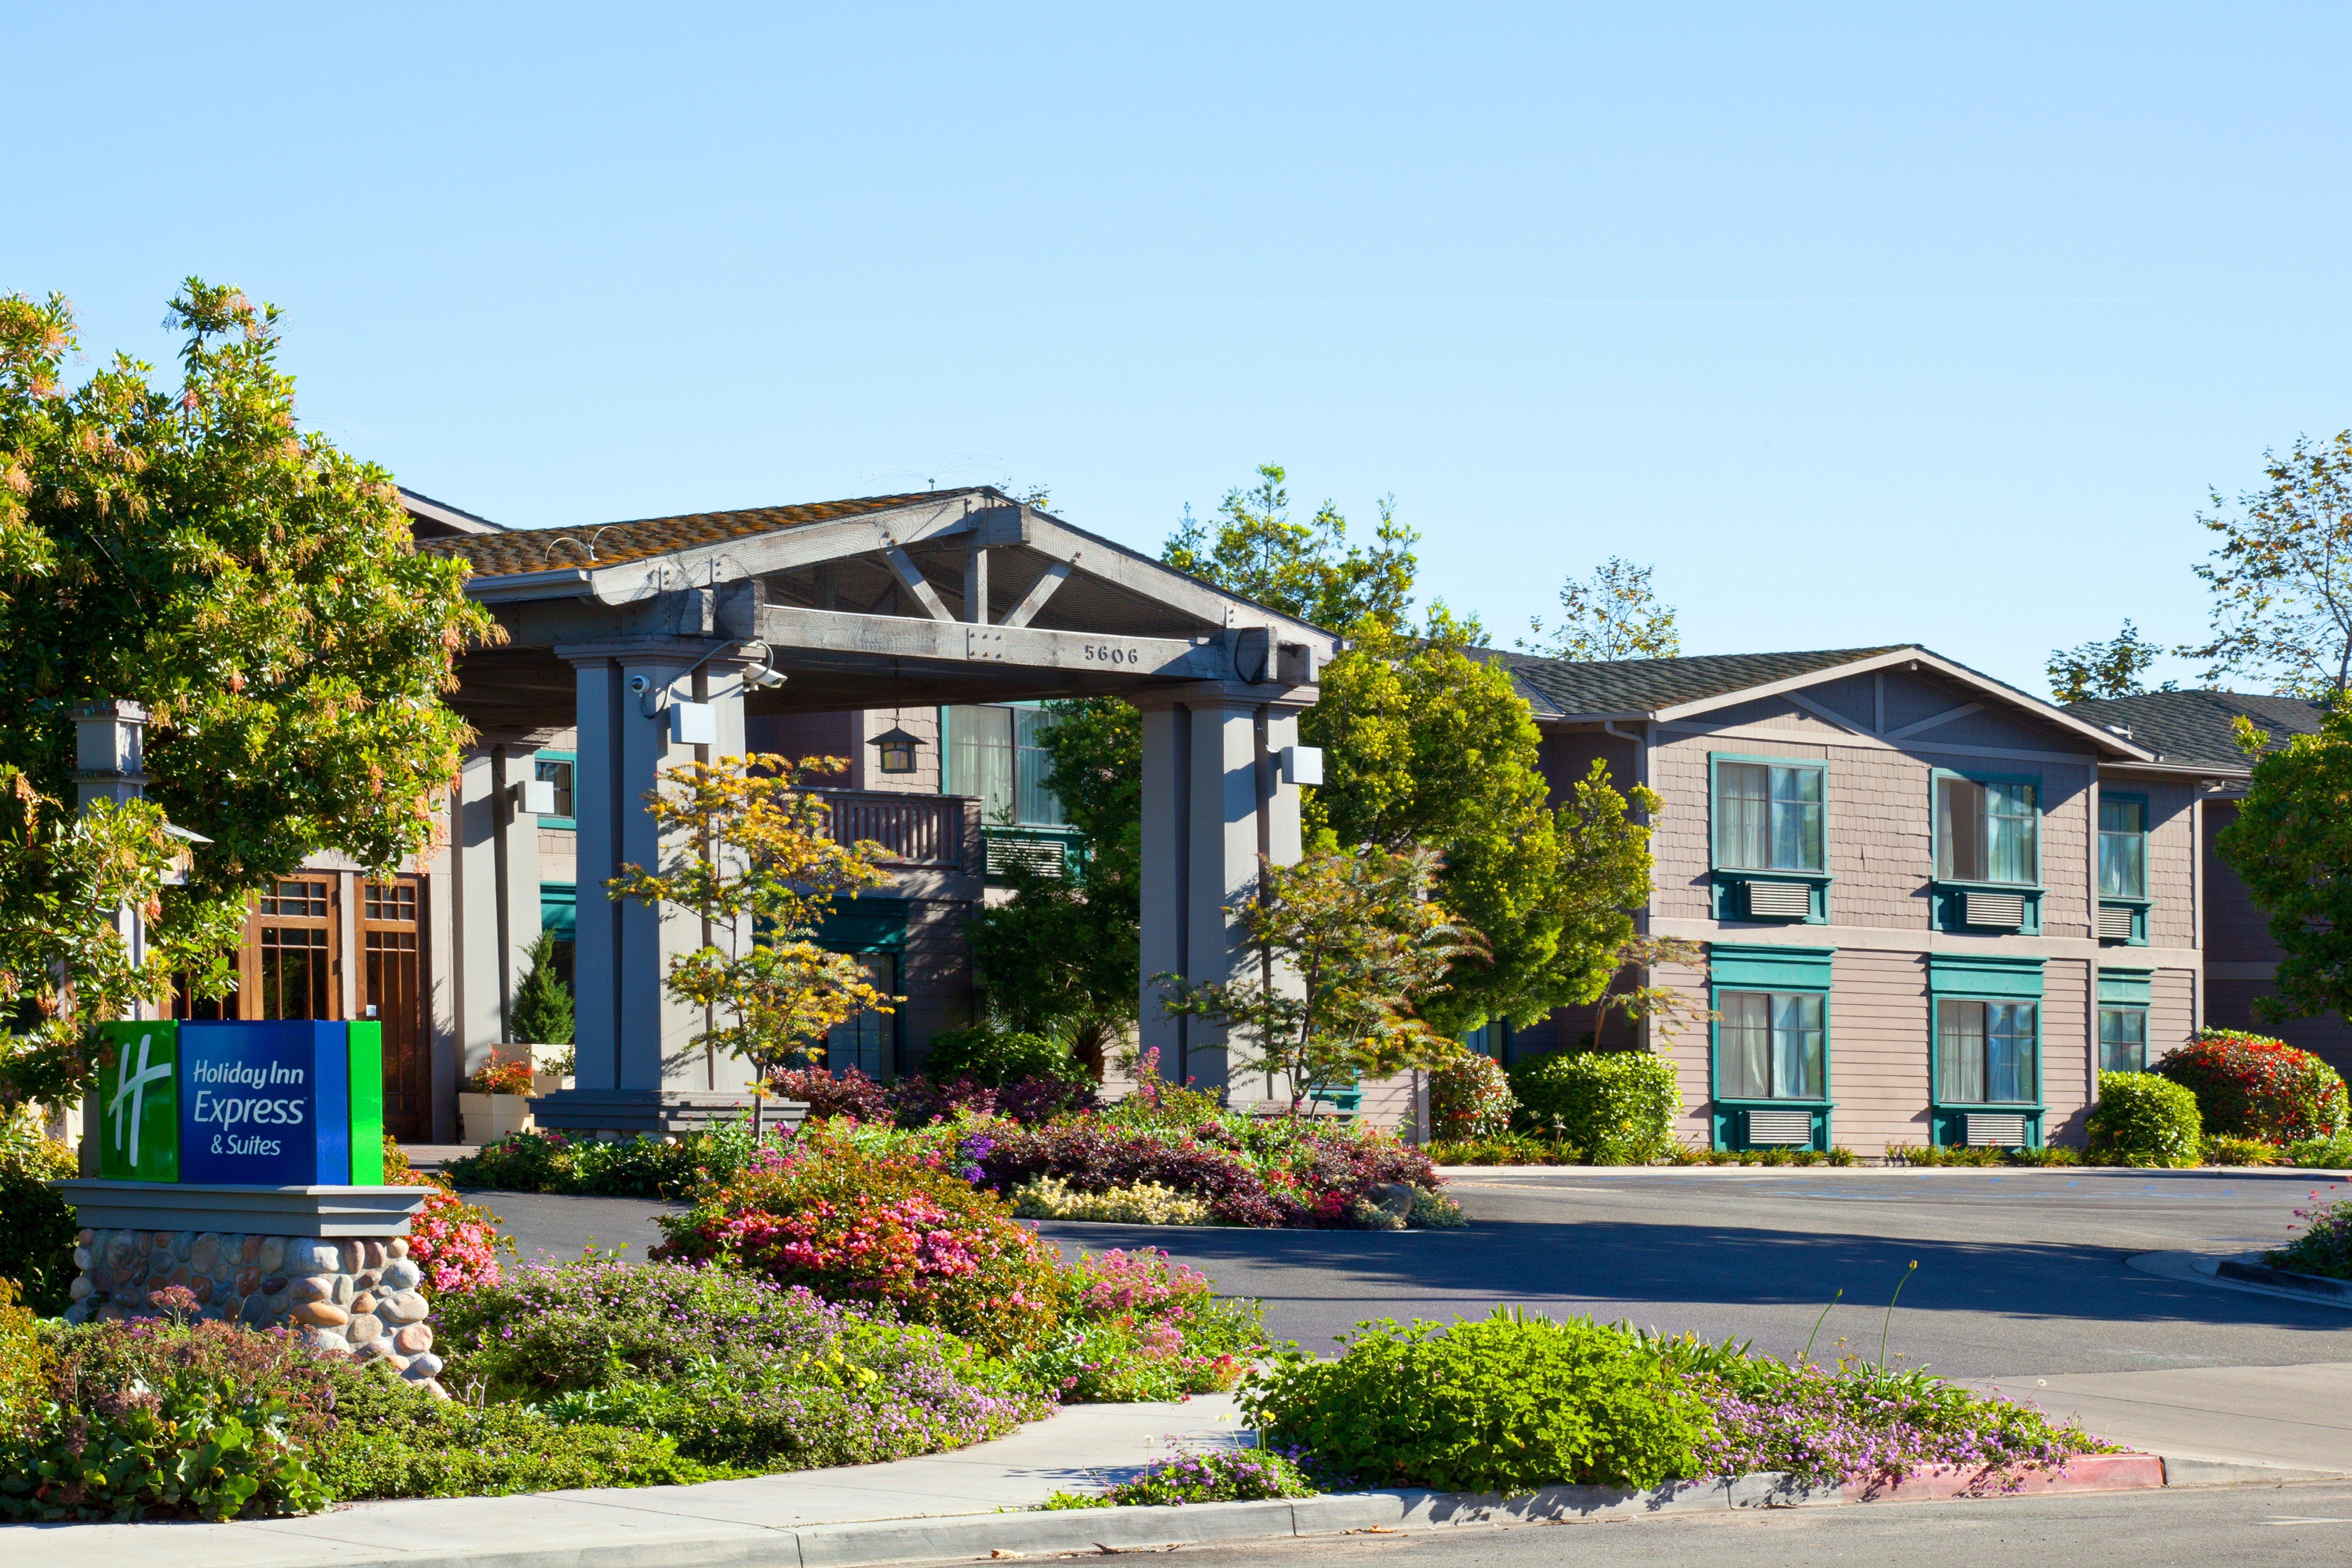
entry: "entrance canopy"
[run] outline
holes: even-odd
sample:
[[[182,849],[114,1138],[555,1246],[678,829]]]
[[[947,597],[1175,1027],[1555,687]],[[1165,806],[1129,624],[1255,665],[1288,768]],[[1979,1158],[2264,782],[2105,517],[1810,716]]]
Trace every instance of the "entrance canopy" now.
[[[467,560],[474,572],[468,595],[493,607],[510,640],[463,657],[456,706],[487,735],[544,728],[551,697],[572,692],[573,668],[559,648],[629,638],[676,639],[706,647],[765,643],[787,682],[746,694],[751,714],[1076,696],[1218,680],[1258,688],[1308,687],[1339,645],[1333,634],[1228,593],[986,488],[428,540],[419,548]]]
[[[539,1103],[544,1125],[604,1131],[671,1130],[740,1103],[734,1078],[689,1045],[706,1020],[663,994],[667,960],[726,932],[603,899],[599,890],[623,863],[656,864],[665,847],[643,803],[665,767],[744,752],[745,716],[1117,693],[1144,710],[1141,1034],[1176,1077],[1223,1081],[1223,1037],[1195,1020],[1167,1019],[1150,976],[1232,979],[1246,968],[1230,909],[1247,896],[1262,858],[1285,865],[1299,856],[1298,789],[1282,768],[1321,667],[1340,647],[1334,634],[1225,592],[987,488],[530,531],[466,533],[419,541],[419,548],[469,563],[468,595],[492,608],[508,640],[462,655],[454,705],[481,734],[484,754],[460,782],[457,917],[494,933],[500,986],[459,980],[467,1038],[495,1038],[538,897],[517,869],[536,854],[511,800],[533,747],[576,728],[578,1087]]]

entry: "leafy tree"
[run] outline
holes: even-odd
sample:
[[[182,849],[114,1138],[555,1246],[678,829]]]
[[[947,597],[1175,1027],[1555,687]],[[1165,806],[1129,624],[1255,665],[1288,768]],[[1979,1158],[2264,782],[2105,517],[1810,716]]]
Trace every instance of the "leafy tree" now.
[[[1416,1003],[1442,990],[1457,957],[1477,952],[1483,940],[1431,897],[1437,862],[1433,851],[1412,846],[1399,851],[1316,852],[1288,868],[1262,862],[1256,896],[1228,910],[1240,923],[1246,947],[1258,956],[1259,977],[1199,984],[1170,973],[1154,976],[1171,1015],[1194,1016],[1241,1035],[1244,1051],[1229,1069],[1281,1075],[1289,1086],[1294,1115],[1316,1087],[1362,1075],[1387,1076],[1410,1068],[1435,1068],[1463,1048],[1415,1014]],[[1296,984],[1265,978],[1279,972],[1296,979]]]
[[[2242,717],[2238,721],[2238,742],[2252,760],[2249,786],[2235,820],[2214,838],[2216,853],[2240,875],[2253,900],[2268,916],[2270,932],[2284,952],[2273,980],[2274,995],[2256,1000],[2256,1011],[2270,1021],[2352,1012],[2352,705],[2338,704],[2324,714],[2318,733],[2294,736],[2284,747],[2263,753],[2271,738]]]
[[[1010,1029],[1065,1037],[1076,1055],[1098,1079],[1109,1043],[1136,1016],[1139,977],[1140,788],[1141,748],[1139,714],[1115,697],[1051,703],[1053,721],[1038,736],[1050,762],[1046,783],[1078,834],[1079,879],[1049,879],[1015,868],[1011,900],[982,910],[971,926],[976,975],[990,1011]]]
[[[1266,463],[1258,467],[1259,484],[1230,490],[1221,503],[1214,533],[1190,516],[1162,548],[1164,562],[1277,611],[1330,629],[1350,633],[1365,618],[1391,627],[1401,624],[1410,600],[1417,564],[1412,551],[1420,535],[1394,520],[1392,498],[1381,500],[1372,548],[1363,550],[1347,543],[1347,521],[1328,499],[1307,523],[1291,521],[1285,468]]]
[[[293,379],[278,366],[278,311],[192,278],[171,304],[171,321],[185,332],[176,387],[152,385],[152,367],[122,354],[70,390],[62,371],[79,345],[63,297],[0,296],[0,690],[11,717],[0,732],[0,761],[23,787],[16,872],[0,889],[0,967],[47,1023],[0,1032],[0,1061],[20,1091],[68,1100],[87,1083],[98,1043],[60,1037],[65,994],[76,994],[75,1018],[95,1022],[124,998],[92,944],[63,953],[44,934],[43,900],[68,902],[96,841],[157,873],[172,856],[141,813],[86,833],[64,827],[54,804],[73,798],[73,701],[129,699],[146,705],[149,794],[169,821],[196,834],[187,884],[163,895],[152,932],[158,956],[198,973],[198,989],[215,995],[229,984],[226,964],[192,959],[233,942],[254,892],[320,850],[340,851],[379,871],[430,847],[466,726],[439,699],[453,685],[456,651],[498,636],[487,613],[463,598],[463,565],[415,552],[392,476],[296,427]]]
[[[1641,786],[1621,793],[1599,763],[1553,808],[1541,763],[1541,737],[1507,671],[1447,638],[1420,641],[1369,634],[1324,670],[1318,704],[1301,718],[1301,738],[1325,748],[1325,785],[1311,794],[1305,816],[1315,841],[1328,847],[1368,844],[1392,850],[1424,843],[1441,850],[1440,897],[1487,941],[1479,961],[1459,964],[1448,989],[1426,1008],[1433,1024],[1459,1034],[1499,1016],[1524,1027],[1562,1005],[1591,1003],[1608,987],[1647,894],[1652,864],[1648,826],[1631,814],[1658,810],[1658,797]]]
[[[707,1050],[740,1057],[759,1070],[754,1094],[762,1097],[770,1072],[800,1064],[833,1027],[868,1010],[888,1012],[898,1000],[877,991],[854,955],[824,951],[812,940],[838,894],[883,884],[879,844],[838,845],[829,830],[830,805],[801,783],[807,776],[843,771],[842,762],[761,753],[672,766],[646,797],[667,849],[658,871],[628,863],[605,886],[612,897],[677,906],[725,933],[726,948],[712,944],[672,957],[665,982],[678,998],[712,1013],[712,1026],[694,1040]],[[753,1132],[758,1134],[761,1100],[755,1098]]]
[[[567,1044],[572,1042],[575,1026],[573,995],[557,972],[554,931],[544,929],[528,950],[530,966],[518,986],[509,1025],[514,1040],[542,1044]]]
[[[1651,583],[1654,568],[1612,555],[1588,579],[1568,578],[1559,593],[1560,618],[1548,630],[1539,616],[1529,621],[1533,640],[1518,639],[1517,646],[1522,650],[1564,660],[1598,661],[1676,657],[1682,652],[1675,609],[1658,601]]]
[[[2147,689],[2139,678],[2166,650],[2142,637],[2129,619],[2126,619],[2117,637],[2109,642],[2087,641],[2071,649],[2053,649],[2046,667],[2054,702],[2063,705],[2095,698],[2108,699],[2139,695]],[[2177,690],[2177,683],[2167,681],[2158,690]]]
[[[2234,517],[2217,490],[2210,497],[2213,512],[2198,520],[2222,541],[2196,573],[2211,592],[2211,637],[2206,643],[2180,648],[2181,655],[2209,660],[2203,679],[2215,683],[2232,672],[2266,683],[2278,692],[2316,697],[2342,694],[2352,682],[2352,430],[2321,442],[2299,437],[2287,457],[2264,452],[2266,488],[2242,493]]]

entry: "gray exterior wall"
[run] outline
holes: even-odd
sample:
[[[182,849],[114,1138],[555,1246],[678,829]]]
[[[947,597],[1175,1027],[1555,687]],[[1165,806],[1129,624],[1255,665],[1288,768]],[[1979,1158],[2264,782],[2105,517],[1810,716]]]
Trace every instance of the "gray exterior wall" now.
[[[2273,994],[2273,973],[2282,952],[2270,935],[2267,919],[2252,901],[2242,880],[2213,849],[2215,837],[2235,818],[2239,807],[2233,800],[2219,799],[2206,801],[2202,859],[2207,972],[2206,1020],[2213,1026],[2267,1034],[2320,1056],[2352,1079],[2352,1029],[2338,1014],[2270,1024],[2256,1015],[2255,1002]]]

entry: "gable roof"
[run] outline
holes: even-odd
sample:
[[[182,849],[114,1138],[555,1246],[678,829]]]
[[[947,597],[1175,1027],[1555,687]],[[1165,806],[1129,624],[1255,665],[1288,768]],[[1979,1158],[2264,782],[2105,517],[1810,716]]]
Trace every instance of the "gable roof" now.
[[[1536,694],[1561,715],[1645,714],[1667,707],[1733,694],[1900,651],[1904,644],[1870,648],[1690,657],[1611,661],[1576,662],[1490,649],[1473,650],[1475,656],[1507,667],[1523,689]]]
[[[467,559],[478,576],[502,576],[567,567],[615,565],[812,523],[839,520],[992,491],[970,489],[919,492],[822,502],[667,516],[586,526],[508,531],[419,542],[420,551]]]
[[[2276,750],[2295,735],[2318,732],[2322,715],[2320,705],[2307,699],[2208,690],[2171,690],[2143,693],[2123,698],[2086,700],[2067,705],[2066,710],[2102,726],[2125,725],[2134,742],[2158,752],[2168,762],[2194,762],[2242,772],[2249,763],[2234,742],[2234,722],[2242,714],[2272,737],[2264,751]]]

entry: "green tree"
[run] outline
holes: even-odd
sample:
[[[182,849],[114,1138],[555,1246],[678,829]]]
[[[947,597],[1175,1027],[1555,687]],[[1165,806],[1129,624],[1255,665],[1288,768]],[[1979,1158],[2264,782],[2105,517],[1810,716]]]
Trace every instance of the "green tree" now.
[[[543,1044],[570,1044],[573,1038],[575,1025],[573,994],[557,972],[554,931],[544,929],[528,950],[530,966],[517,988],[509,1022],[512,1037],[517,1041]]]
[[[278,365],[278,311],[192,278],[171,304],[171,322],[184,332],[176,386],[153,385],[152,366],[121,354],[70,389],[63,368],[80,345],[65,300],[0,297],[0,687],[10,718],[0,729],[0,762],[21,774],[33,805],[73,798],[73,701],[129,699],[146,705],[149,794],[171,822],[197,835],[185,886],[166,892],[152,932],[162,954],[179,962],[233,939],[255,891],[320,851],[338,851],[380,871],[430,847],[467,727],[442,701],[458,649],[499,635],[486,612],[464,599],[462,564],[415,552],[391,475],[297,427],[292,378]],[[23,873],[0,887],[0,930],[36,931],[38,889],[70,885],[74,836],[46,816]],[[54,1029],[36,1042],[20,1028],[0,1036],[0,1058],[37,1051],[45,1095],[69,1099],[89,1078],[95,1038],[60,1051]],[[59,961],[83,1022],[103,1017],[109,987],[35,943],[0,950],[0,972],[26,978]],[[148,836],[144,849],[117,846],[157,871],[172,853]],[[228,983],[225,965],[198,966],[215,994]],[[36,1005],[47,981],[17,980]]]
[[[888,1012],[898,1000],[877,990],[854,955],[825,951],[813,941],[836,894],[883,884],[879,844],[839,845],[829,831],[830,805],[803,780],[845,768],[842,762],[759,753],[667,768],[646,800],[665,844],[664,860],[656,871],[630,862],[604,885],[612,897],[676,906],[726,934],[726,947],[712,943],[671,958],[665,983],[679,999],[706,1010],[710,1025],[693,1043],[741,1059],[757,1068],[754,1094],[762,1096],[771,1072],[801,1063],[833,1027],[868,1010]],[[754,1100],[753,1131],[757,1136],[761,1100]]]
[[[2315,697],[2341,695],[2352,682],[2352,430],[2325,441],[2298,437],[2287,457],[2264,452],[2265,488],[2243,493],[2232,516],[2218,490],[2210,497],[2213,510],[2197,520],[2222,541],[2196,572],[2210,591],[2211,638],[2179,652],[2209,661],[2203,679],[2213,683],[2232,673],[2267,684],[2278,692]]]
[[[1440,898],[1486,939],[1480,959],[1465,963],[1426,1009],[1433,1023],[1457,1035],[1497,1016],[1525,1026],[1561,1005],[1592,1003],[1608,987],[1634,930],[1633,912],[1646,901],[1652,864],[1648,826],[1633,814],[1656,812],[1659,799],[1643,787],[1620,792],[1598,762],[1553,808],[1541,763],[1541,736],[1506,670],[1443,635],[1448,626],[1441,610],[1435,617],[1439,639],[1412,640],[1370,632],[1324,670],[1318,704],[1301,718],[1301,738],[1325,750],[1325,785],[1312,792],[1304,815],[1314,841],[1325,847],[1431,845],[1441,851]]]
[[[2273,976],[2273,995],[2256,1000],[2256,1011],[2271,1021],[2352,1012],[2352,705],[2337,704],[2324,715],[2318,733],[2294,736],[2284,747],[2263,753],[2271,738],[2241,717],[2238,742],[2252,759],[2250,784],[2235,820],[2214,838],[2216,851],[2242,878],[2284,954]]]
[[[1681,649],[1675,610],[1658,600],[1652,584],[1654,568],[1612,555],[1587,579],[1568,577],[1559,594],[1560,618],[1548,629],[1539,616],[1529,620],[1532,639],[1517,639],[1518,648],[1553,658],[1578,661],[1604,661],[1679,656]]]
[[[2063,705],[2090,699],[2109,699],[2138,695],[2148,689],[2139,678],[2166,650],[2142,637],[2129,619],[2126,619],[2117,637],[2109,642],[2087,641],[2071,649],[2053,649],[2046,667],[2054,702]],[[2177,690],[2177,682],[2166,682],[2158,690]]]
[[[1435,1067],[1461,1053],[1462,1047],[1416,1015],[1418,1002],[1443,990],[1457,958],[1476,954],[1482,941],[1432,896],[1437,857],[1424,847],[1311,853],[1292,868],[1261,863],[1257,896],[1230,909],[1264,976],[1283,973],[1297,984],[1253,978],[1198,984],[1172,973],[1155,975],[1171,1015],[1191,1015],[1238,1034],[1241,1049],[1228,1071],[1281,1075],[1289,1087],[1294,1115],[1316,1088],[1361,1075],[1388,1076],[1407,1068]]]
[[[1420,535],[1394,519],[1392,497],[1381,500],[1371,549],[1348,544],[1346,520],[1328,499],[1308,522],[1292,521],[1283,466],[1264,464],[1255,487],[1233,489],[1223,498],[1214,531],[1190,515],[1162,548],[1164,562],[1277,611],[1332,630],[1350,632],[1366,617],[1391,628],[1401,623],[1412,597],[1417,562],[1412,552]]]

